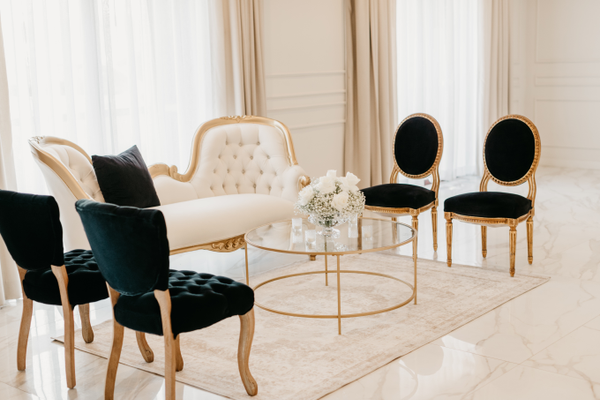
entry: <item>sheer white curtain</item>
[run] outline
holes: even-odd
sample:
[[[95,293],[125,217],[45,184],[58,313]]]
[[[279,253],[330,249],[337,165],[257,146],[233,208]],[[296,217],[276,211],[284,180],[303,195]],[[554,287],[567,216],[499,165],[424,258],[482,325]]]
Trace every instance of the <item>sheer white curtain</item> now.
[[[447,180],[463,175],[477,174],[482,165],[481,154],[485,132],[481,130],[483,108],[481,99],[483,74],[482,35],[482,0],[397,0],[398,116],[400,120],[414,112],[425,112],[436,118],[441,125],[444,137],[444,151],[440,167],[441,178]]]
[[[27,145],[27,138],[37,135],[59,136],[81,145],[89,154],[116,154],[137,143],[148,165],[157,162],[178,165],[180,170],[185,170],[189,161],[191,138],[197,126],[208,119],[227,114],[226,105],[215,86],[228,84],[214,79],[214,69],[220,69],[225,60],[219,49],[211,45],[210,16],[215,2],[190,0],[0,0],[0,11],[4,33],[18,190],[42,193],[44,185]]]

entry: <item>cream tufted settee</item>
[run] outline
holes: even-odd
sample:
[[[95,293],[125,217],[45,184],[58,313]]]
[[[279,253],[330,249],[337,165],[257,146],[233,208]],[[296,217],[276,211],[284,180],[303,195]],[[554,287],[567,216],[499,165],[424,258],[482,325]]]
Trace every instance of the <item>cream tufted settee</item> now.
[[[190,166],[184,174],[180,174],[175,166],[156,164],[149,167],[161,205],[153,208],[161,210],[165,217],[171,254],[202,249],[217,251],[232,251],[245,246],[243,235],[250,229],[273,221],[290,218],[294,215],[294,204],[299,190],[310,182],[303,169],[297,165],[290,133],[286,126],[273,119],[251,116],[217,118],[207,122],[198,129],[193,140]],[[77,145],[64,139],[49,137],[34,137],[29,140],[33,155],[42,170],[49,190],[59,203],[66,251],[77,248],[90,249],[74,205],[77,199],[104,200],[95,175],[89,155]]]

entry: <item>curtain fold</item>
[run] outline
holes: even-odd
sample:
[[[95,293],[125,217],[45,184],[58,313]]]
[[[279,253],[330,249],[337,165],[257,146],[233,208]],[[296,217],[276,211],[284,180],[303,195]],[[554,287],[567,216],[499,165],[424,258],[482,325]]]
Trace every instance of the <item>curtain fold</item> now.
[[[344,169],[357,175],[361,180],[361,188],[388,182],[393,164],[391,146],[397,121],[396,48],[396,23],[395,0],[347,0],[346,5],[346,84],[347,97],[346,120],[344,143]]]
[[[2,25],[0,21],[0,189],[9,190],[16,190],[16,179],[14,159],[12,148],[12,133],[10,117],[9,92],[6,67],[4,47],[4,39],[2,33]],[[4,243],[0,237],[0,306],[4,304],[6,300],[13,299],[21,298],[20,281],[17,268]]]
[[[214,0],[211,4],[213,43],[211,54],[214,61],[222,60],[218,62],[226,67],[220,70],[215,70],[218,86],[216,90],[224,95],[221,101],[228,115],[249,115],[266,116],[266,97],[264,72],[262,28],[263,8],[262,0]]]
[[[481,131],[482,111],[481,95],[482,67],[482,31],[484,27],[481,16],[482,3],[488,0],[398,0],[397,8],[398,66],[398,111],[400,120],[413,113],[423,112],[432,115],[440,124],[444,138],[444,150],[440,166],[440,175],[443,180],[450,180],[460,176],[477,174],[481,163],[481,150],[485,133]]]
[[[509,106],[510,62],[509,43],[510,39],[509,0],[485,0],[481,20],[483,36],[483,71],[482,94],[483,113],[481,124],[481,128],[484,135],[492,124],[499,118],[509,114]],[[481,166],[481,174],[484,166]]]

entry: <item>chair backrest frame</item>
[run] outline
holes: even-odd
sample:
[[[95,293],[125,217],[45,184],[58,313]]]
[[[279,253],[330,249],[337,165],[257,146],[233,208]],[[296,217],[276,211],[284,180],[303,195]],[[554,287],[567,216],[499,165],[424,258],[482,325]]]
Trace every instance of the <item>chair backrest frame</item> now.
[[[396,142],[398,131],[402,125],[411,119],[416,118],[423,118],[431,122],[435,128],[438,139],[438,147],[436,156],[430,168],[423,173],[416,175],[408,174],[399,167],[395,155],[393,156],[394,164],[390,179],[390,183],[396,183],[398,175],[399,174],[411,179],[419,179],[424,178],[430,175],[432,176],[432,186],[431,190],[436,193],[436,200],[439,189],[440,181],[439,166],[443,152],[444,142],[441,128],[437,120],[430,115],[423,113],[416,113],[408,116],[402,120],[395,130],[393,141],[394,147]]]
[[[526,182],[529,184],[529,188],[527,198],[532,201],[532,207],[534,206],[537,189],[535,175],[541,156],[541,142],[538,130],[534,123],[526,117],[516,114],[511,114],[500,118],[488,129],[484,143],[483,151],[484,171],[480,185],[480,191],[483,192],[487,191],[488,184],[490,180],[502,186],[518,186]],[[485,152],[487,142],[491,132],[498,124],[507,120],[517,120],[526,124],[530,130],[534,139],[534,154],[532,163],[527,173],[518,179],[511,181],[504,181],[499,179],[491,173],[487,164]]]

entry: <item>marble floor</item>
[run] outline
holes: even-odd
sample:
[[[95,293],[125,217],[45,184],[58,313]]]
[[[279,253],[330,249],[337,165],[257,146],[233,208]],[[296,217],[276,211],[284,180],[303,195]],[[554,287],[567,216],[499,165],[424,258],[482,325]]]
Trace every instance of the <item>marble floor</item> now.
[[[538,188],[534,234],[534,263],[527,264],[525,223],[518,227],[516,263],[516,274],[536,274],[552,277],[549,282],[509,302],[439,339],[326,396],[326,400],[390,399],[398,400],[417,399],[600,399],[600,225],[600,171],[551,168],[540,168],[537,174]],[[49,338],[62,334],[61,308],[36,304],[27,355],[27,371],[19,372],[16,368],[16,344],[21,311],[21,301],[12,301],[0,309],[0,399],[102,399],[106,360],[76,350],[77,387],[71,391],[66,388],[63,347]],[[480,229],[457,221],[454,225],[453,262],[509,273],[508,228],[488,229],[488,257],[484,260],[481,255]],[[121,365],[118,372],[115,399],[164,399],[164,378]],[[172,257],[172,268],[189,268],[241,278],[243,252],[224,254],[198,252]],[[442,211],[439,215],[439,252],[432,251],[430,213],[420,218],[419,257],[446,261],[444,220]],[[250,250],[253,274],[295,261],[297,257],[270,254],[257,250]],[[474,177],[441,183],[441,199],[457,194],[478,189],[479,179]],[[222,397],[182,384],[177,384],[178,399],[218,399]],[[97,323],[111,318],[108,301],[91,305],[92,322]],[[410,248],[400,250],[410,256]]]

